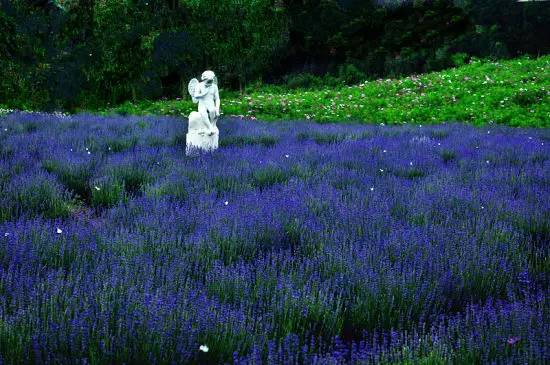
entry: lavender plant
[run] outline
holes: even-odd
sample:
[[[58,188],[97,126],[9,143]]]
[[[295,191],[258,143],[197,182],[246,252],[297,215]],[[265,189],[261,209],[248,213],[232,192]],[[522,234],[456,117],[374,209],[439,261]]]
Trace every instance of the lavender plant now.
[[[4,363],[160,363],[312,364],[429,363],[544,363],[550,360],[549,252],[550,230],[550,135],[546,129],[516,129],[500,126],[477,128],[455,123],[436,126],[380,126],[319,124],[296,121],[271,124],[227,118],[220,122],[222,148],[211,154],[185,157],[185,123],[170,117],[105,117],[83,114],[71,116],[13,112],[0,118],[0,360]]]

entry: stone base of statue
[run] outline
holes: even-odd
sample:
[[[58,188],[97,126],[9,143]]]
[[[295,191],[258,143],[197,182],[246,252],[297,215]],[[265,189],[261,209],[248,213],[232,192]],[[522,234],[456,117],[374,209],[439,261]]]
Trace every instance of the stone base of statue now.
[[[206,152],[213,151],[217,149],[219,144],[219,133],[215,132],[210,135],[206,133],[202,134],[195,132],[189,132],[186,136],[186,155],[192,155],[201,152]]]
[[[205,151],[207,152],[215,150],[218,148],[219,134],[218,128],[212,124],[198,112],[192,112],[189,116],[189,123],[188,132],[186,136],[186,154],[189,155]]]

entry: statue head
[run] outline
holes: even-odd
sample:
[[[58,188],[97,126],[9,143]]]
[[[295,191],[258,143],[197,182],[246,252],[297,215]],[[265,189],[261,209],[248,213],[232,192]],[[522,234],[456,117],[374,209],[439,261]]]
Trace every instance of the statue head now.
[[[206,81],[206,83],[210,84],[214,81],[215,77],[215,75],[213,71],[209,70],[202,72],[201,79],[202,81]]]

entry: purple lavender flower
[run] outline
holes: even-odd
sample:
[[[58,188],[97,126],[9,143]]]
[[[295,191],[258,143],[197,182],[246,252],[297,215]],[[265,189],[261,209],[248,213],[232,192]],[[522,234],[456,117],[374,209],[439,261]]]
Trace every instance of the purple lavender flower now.
[[[403,362],[410,361],[502,363],[542,363],[550,361],[548,287],[550,200],[550,145],[548,131],[491,127],[491,133],[461,124],[415,127],[320,124],[298,121],[270,123],[230,118],[220,121],[221,149],[211,154],[185,157],[185,121],[173,118],[78,115],[70,116],[16,112],[0,118],[0,127],[9,129],[0,142],[0,349],[2,363],[34,362],[176,363],[311,364]]]

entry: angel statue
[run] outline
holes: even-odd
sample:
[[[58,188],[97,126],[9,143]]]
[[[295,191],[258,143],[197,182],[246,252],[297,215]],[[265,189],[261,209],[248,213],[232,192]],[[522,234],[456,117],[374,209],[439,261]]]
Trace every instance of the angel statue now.
[[[218,143],[219,131],[217,127],[217,121],[220,115],[220,102],[217,78],[213,71],[209,71],[202,72],[201,83],[195,77],[188,83],[188,91],[194,103],[198,103],[198,112],[192,112],[189,116],[189,127],[187,137],[187,148],[188,154],[191,149],[213,150],[218,148]]]

